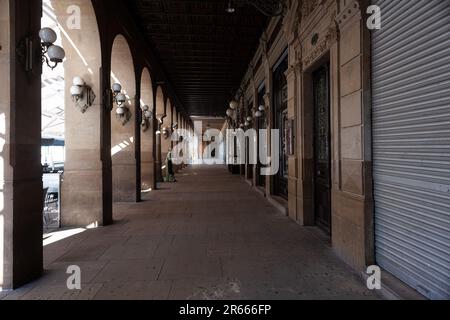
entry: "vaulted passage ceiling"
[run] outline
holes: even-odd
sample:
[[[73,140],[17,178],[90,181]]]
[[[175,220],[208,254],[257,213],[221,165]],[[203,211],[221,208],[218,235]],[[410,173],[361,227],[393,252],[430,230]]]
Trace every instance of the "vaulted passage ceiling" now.
[[[242,0],[231,1],[236,10],[233,14],[225,12],[229,4],[229,0],[131,0],[132,12],[136,18],[139,25],[148,38],[150,43],[154,48],[174,87],[178,97],[188,113],[195,116],[224,116],[232,91],[237,90],[244,74],[256,50],[260,37],[268,22],[268,18]]]

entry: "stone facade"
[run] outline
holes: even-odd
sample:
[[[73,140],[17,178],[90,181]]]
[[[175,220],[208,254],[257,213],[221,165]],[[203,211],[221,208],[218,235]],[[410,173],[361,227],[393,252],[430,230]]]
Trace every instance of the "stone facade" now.
[[[266,122],[269,128],[274,128],[274,117],[272,110],[273,67],[285,49],[288,50],[289,67],[286,73],[288,84],[288,119],[296,123],[293,135],[295,149],[289,157],[289,192],[287,204],[280,203],[287,207],[289,216],[300,224],[306,226],[315,225],[314,180],[314,154],[313,135],[314,107],[312,85],[312,74],[320,65],[328,63],[330,68],[331,165],[332,190],[331,203],[331,241],[334,249],[342,259],[354,267],[361,270],[374,261],[373,242],[373,206],[372,191],[370,123],[370,37],[369,32],[365,27],[363,9],[367,4],[363,1],[325,0],[288,1],[288,8],[283,17],[274,17],[261,39],[261,44],[242,83],[250,85],[246,91],[246,99],[252,101],[257,107],[257,88],[264,82],[266,90],[265,98]],[[269,198],[273,197],[273,177],[267,177],[265,192]],[[253,183],[255,186],[258,173],[255,168]]]

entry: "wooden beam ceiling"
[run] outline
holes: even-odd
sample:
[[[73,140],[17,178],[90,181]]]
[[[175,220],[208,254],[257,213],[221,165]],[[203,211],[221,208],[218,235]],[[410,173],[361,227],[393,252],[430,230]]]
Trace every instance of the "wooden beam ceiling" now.
[[[183,105],[191,115],[204,116],[224,116],[233,89],[237,89],[259,42],[260,37],[268,22],[268,18],[263,15],[250,5],[244,5],[242,1],[232,1],[236,4],[236,12],[231,14],[224,12],[228,5],[228,0],[130,0],[132,12],[141,28],[154,48],[175,89],[177,95]]]

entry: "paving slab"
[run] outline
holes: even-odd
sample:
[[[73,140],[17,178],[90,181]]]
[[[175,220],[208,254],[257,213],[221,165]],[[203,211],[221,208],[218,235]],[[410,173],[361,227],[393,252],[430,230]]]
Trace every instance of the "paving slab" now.
[[[0,299],[93,299],[108,300],[125,299],[148,300],[183,299],[189,300],[234,299],[257,299],[292,300],[316,299],[323,300],[338,299],[353,300],[382,298],[377,292],[369,291],[360,275],[340,260],[332,250],[329,239],[316,228],[302,227],[281,214],[258,192],[238,176],[229,174],[225,166],[190,166],[177,175],[178,183],[162,183],[157,190],[145,194],[142,203],[120,203],[114,205],[115,225],[89,230],[59,240],[44,247],[45,271],[43,277],[15,291],[0,294]],[[66,272],[69,265],[78,265],[82,272],[82,290],[68,290],[66,284],[68,276]]]

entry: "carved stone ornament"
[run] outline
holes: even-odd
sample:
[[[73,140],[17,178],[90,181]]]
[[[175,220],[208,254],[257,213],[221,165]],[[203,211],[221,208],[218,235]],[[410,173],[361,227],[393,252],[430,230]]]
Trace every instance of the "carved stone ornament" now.
[[[358,1],[355,1],[351,2],[344,8],[342,10],[336,18],[336,21],[339,26],[341,30],[347,22],[351,20],[354,16],[359,15],[360,19],[361,18],[361,14],[360,5]]]
[[[305,69],[324,54],[330,48],[332,44],[338,41],[339,35],[338,27],[335,21],[333,19],[328,29],[326,35],[314,46],[312,51],[303,59],[303,69]]]

